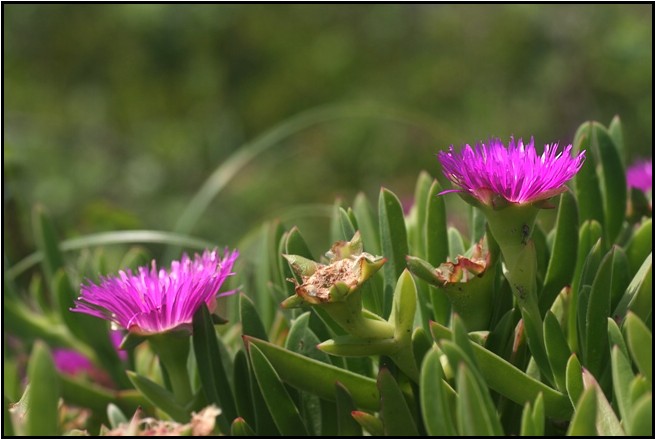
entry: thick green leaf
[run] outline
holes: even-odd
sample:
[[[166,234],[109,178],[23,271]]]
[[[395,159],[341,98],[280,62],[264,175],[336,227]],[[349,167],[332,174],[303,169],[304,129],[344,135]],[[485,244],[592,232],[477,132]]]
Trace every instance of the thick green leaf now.
[[[219,426],[222,432],[228,432],[230,425],[230,421],[237,417],[236,406],[227,374],[224,368],[215,330],[207,305],[203,305],[196,313],[193,320],[193,347],[202,391],[209,405],[214,403],[222,410],[218,418]]]
[[[568,321],[568,332],[567,330],[568,343],[573,351],[578,351],[579,340],[578,319],[579,302],[581,279],[582,273],[589,254],[594,245],[599,242],[602,235],[601,225],[595,221],[586,221],[580,227],[578,244],[576,266],[572,280],[571,295],[571,299],[569,304]]]
[[[465,254],[465,243],[463,238],[458,229],[449,226],[447,230],[448,240],[449,256],[453,262],[457,257]]]
[[[294,280],[299,281],[299,277],[292,271],[290,262],[282,255],[290,255],[287,251],[287,242],[291,231],[285,233],[284,232],[278,245],[278,252],[276,258],[279,259],[278,266],[280,270],[280,279],[282,283],[279,287],[284,297],[282,301],[290,300],[288,298],[295,295],[295,284],[291,281]],[[286,315],[291,315],[294,313],[283,308],[282,313]]]
[[[418,436],[419,434],[414,420],[403,395],[397,383],[387,368],[382,368],[379,373],[377,384],[381,397],[381,416],[385,435],[394,437],[405,436]]]
[[[608,339],[600,336],[607,334],[607,318],[610,313],[610,304],[611,290],[614,278],[613,269],[613,262],[617,248],[613,247],[610,252],[606,254],[600,265],[593,282],[588,303],[586,316],[584,354],[585,365],[595,377],[601,377],[601,372],[608,359],[609,348],[608,343]]]
[[[633,406],[645,395],[651,391],[653,391],[651,385],[650,380],[641,375],[637,375],[631,382],[629,390],[630,399]]]
[[[561,392],[566,392],[566,368],[569,357],[571,353],[564,335],[558,321],[551,311],[547,311],[544,321],[544,337],[546,350],[549,361],[554,377],[556,385]]]
[[[532,414],[533,424],[535,435],[540,436],[544,436],[545,419],[544,408],[544,401],[542,395],[543,394],[539,394],[535,401]]]
[[[65,402],[78,406],[88,408],[98,414],[104,413],[109,404],[116,404],[124,413],[133,414],[139,406],[148,411],[152,411],[153,407],[143,396],[140,392],[134,389],[128,389],[117,391],[103,388],[80,378],[78,379],[66,374],[60,374],[59,378],[61,385],[62,396]]]
[[[383,424],[381,420],[373,415],[365,412],[359,411],[353,411],[352,416],[361,427],[366,431],[373,437],[382,437],[384,434]]]
[[[353,204],[353,211],[361,234],[364,250],[365,251],[374,255],[381,255],[379,230],[378,229],[378,223],[374,211],[366,197],[363,193],[358,193]]]
[[[338,382],[335,383],[335,392],[337,424],[337,435],[344,437],[349,437],[362,436],[362,430],[360,424],[357,423],[351,415],[356,409],[352,397],[346,388]]]
[[[353,223],[351,218],[345,209],[340,207],[338,210],[339,220],[343,236],[348,237],[352,237],[358,229],[356,224]]]
[[[242,324],[242,334],[255,337],[264,340],[268,340],[265,328],[252,300],[242,293],[240,293],[239,300],[240,320]]]
[[[12,437],[17,435],[13,425],[13,421],[11,415],[9,411],[9,406],[11,405],[11,401],[5,396],[3,396],[3,420],[2,424],[3,434],[1,434],[5,437]]]
[[[593,389],[596,396],[596,420],[595,422],[598,435],[605,436],[624,436],[625,433],[621,426],[619,421],[603,392],[593,375],[588,371],[584,369],[583,372],[583,380],[586,391],[589,389]]]
[[[280,432],[264,398],[258,382],[255,376],[255,373],[252,367],[252,363],[249,358],[249,376],[250,392],[253,411],[255,419],[255,429],[258,435],[263,436],[279,436]]]
[[[629,354],[628,349],[621,331],[617,323],[613,318],[609,317],[607,320],[608,324],[608,331],[610,348],[611,347],[617,346],[628,360]]]
[[[470,243],[475,243],[479,242],[484,235],[486,231],[486,218],[484,212],[476,207],[472,206],[469,206],[470,216],[469,214],[471,232],[470,239]]]
[[[584,391],[582,375],[582,368],[576,354],[572,354],[569,359],[566,368],[566,385],[567,393],[572,404],[572,405],[576,405]]]
[[[620,318],[625,316],[628,310],[634,313],[645,322],[649,322],[649,318],[652,314],[653,305],[653,260],[651,252],[644,261],[642,265],[633,278],[614,311],[613,316]]]
[[[593,122],[592,137],[599,156],[601,168],[601,191],[603,203],[604,217],[605,220],[604,225],[605,235],[608,243],[613,243],[622,227],[623,220],[624,221],[627,192],[626,189],[626,179],[622,161],[617,148],[614,143],[606,128],[597,122]]]
[[[69,310],[75,306],[74,301],[78,296],[72,286],[68,276],[65,270],[61,268],[54,274],[53,283],[52,285],[59,313],[65,325],[75,337],[93,346],[106,338],[109,343],[109,338],[106,330],[97,318],[85,314],[73,313]],[[98,327],[102,327],[100,332]],[[111,347],[114,352],[114,347]]]
[[[89,348],[74,338],[63,324],[55,323],[49,318],[40,313],[33,312],[24,302],[19,300],[15,296],[4,297],[3,308],[3,325],[7,328],[12,329],[12,333],[19,335],[27,339],[41,339],[48,343],[49,345],[72,348],[90,357],[94,357]]]
[[[129,422],[127,418],[118,406],[113,403],[109,403],[107,407],[107,416],[109,423],[110,427],[113,429],[117,428],[120,424]]]
[[[234,396],[237,409],[239,416],[252,424],[255,422],[255,415],[252,401],[251,400],[251,374],[246,355],[244,351],[240,349],[236,354],[234,359],[233,380],[233,384],[235,388],[235,392]]]
[[[596,394],[594,389],[588,389],[583,392],[576,407],[573,418],[569,426],[567,433],[568,436],[577,436],[586,437],[597,436],[596,422],[597,402]]]
[[[520,431],[520,436],[530,436],[528,437],[544,436],[544,403],[541,394],[539,394],[532,406],[530,402],[526,402],[523,410]]]
[[[42,261],[44,272],[49,283],[51,286],[55,274],[59,269],[64,267],[64,259],[59,246],[59,240],[55,231],[55,228],[44,206],[40,205],[36,205],[33,210],[33,223],[35,243],[40,252],[44,257]]]
[[[625,159],[625,147],[621,121],[619,115],[615,115],[611,121],[608,127],[608,132],[613,141],[614,146],[617,150],[619,157],[624,165]]]
[[[572,251],[578,247],[578,210],[576,201],[571,192],[567,191],[561,195],[555,229],[555,236],[541,294],[539,298],[540,308],[543,313],[550,308],[554,300],[563,287],[570,284],[576,266],[576,253]]]
[[[425,238],[428,198],[427,198],[433,179],[427,172],[422,170],[419,174],[415,187],[414,196],[414,204],[411,211],[411,221],[408,227],[408,240],[413,253],[426,259],[426,242]]]
[[[533,422],[532,413],[532,408],[530,402],[526,402],[522,414],[520,432],[520,436],[525,437],[532,437],[537,436],[536,429]]]
[[[44,286],[44,280],[40,273],[35,273],[31,278],[28,286],[29,300],[34,306],[34,310],[41,315],[52,316],[51,310],[53,301],[50,294],[50,290]]]
[[[482,389],[479,384],[465,364],[460,364],[456,378],[456,385],[458,393],[457,406],[458,431],[460,435],[469,436],[501,436],[503,433],[497,414],[488,410],[488,406],[482,402],[490,399],[487,389]]]
[[[317,346],[321,341],[309,327],[309,323],[311,312],[305,312],[293,321],[285,343],[285,348],[289,350],[297,353],[325,363],[331,363],[329,356],[324,352],[318,349]]]
[[[309,259],[314,260],[309,247],[302,236],[298,228],[294,226],[287,235],[285,243],[285,253],[289,255],[298,255]]]
[[[436,348],[432,348],[425,356],[421,370],[420,385],[420,400],[423,419],[427,433],[431,436],[455,436],[457,433],[454,425],[452,416],[453,412],[444,389],[442,368],[440,360],[440,355]]]
[[[629,432],[631,432],[630,424],[631,402],[629,393],[630,389],[630,384],[634,377],[630,362],[618,346],[613,346],[611,358],[614,398],[620,413],[625,429]]]
[[[405,258],[408,253],[408,245],[405,221],[401,204],[397,197],[390,191],[381,187],[379,198],[379,221],[382,255],[388,259],[382,269],[384,280],[384,298],[383,317],[388,317],[391,310],[394,287],[397,280],[405,268]]]
[[[151,380],[132,371],[127,371],[128,377],[135,387],[152,405],[160,409],[166,413],[177,422],[184,423],[188,422],[190,416],[190,412],[177,402],[173,394],[169,391]]]
[[[253,430],[242,417],[236,417],[232,423],[230,431],[232,437],[253,437],[257,436]]]
[[[344,233],[341,226],[339,210],[344,207],[344,203],[342,199],[339,198],[334,201],[331,214],[330,221],[330,234],[331,242],[335,242],[341,240],[350,240],[351,237],[347,237]]]
[[[427,194],[425,229],[426,260],[433,266],[438,266],[446,261],[449,251],[449,239],[447,231],[446,212],[444,198],[437,195],[443,190],[437,180],[434,180]]]
[[[521,405],[536,398],[539,393],[543,394],[545,405],[545,413],[550,417],[566,419],[571,415],[572,408],[568,401],[566,396],[529,376],[505,360],[472,341],[471,345],[482,376],[489,387],[513,401]],[[436,340],[452,338],[451,331],[447,328],[437,323],[431,323],[431,330]]]
[[[579,206],[580,218],[582,222],[586,220],[595,220],[601,224],[604,223],[604,215],[602,198],[599,179],[596,172],[596,153],[593,149],[592,122],[586,122],[580,126],[576,133],[573,144],[574,150],[578,152],[586,149],[586,158],[580,170],[574,178],[576,196]]]
[[[652,393],[644,396],[636,402],[629,417],[630,419],[630,426],[631,428],[628,433],[631,436],[637,436],[653,437],[654,433],[653,429],[654,425],[654,415],[653,398]]]
[[[589,254],[586,257],[582,269],[580,282],[579,286],[583,286],[588,285],[592,286],[595,278],[597,276],[599,267],[604,257],[607,253],[605,249],[605,244],[602,237],[591,247]]]
[[[309,261],[314,262],[314,259],[308,246],[297,227],[293,227],[290,231],[282,236],[278,258],[283,258],[283,254],[303,257]],[[286,258],[285,261],[281,261],[282,276],[285,281],[287,295],[290,296],[295,295],[295,285],[289,281],[295,278],[297,282],[301,282],[300,277],[293,272],[291,263]]]
[[[629,273],[630,273],[629,262],[623,249],[616,246],[614,246],[615,251],[612,264],[612,283],[610,287],[610,311],[614,310],[622,298],[631,280]]]
[[[451,322],[452,330],[452,340],[463,352],[467,359],[467,361],[471,368],[476,369],[478,368],[470,339],[465,326],[462,320],[458,315],[454,315]]]
[[[56,436],[60,435],[58,404],[61,393],[61,386],[49,348],[41,341],[37,341],[34,345],[28,365],[28,379],[30,386],[26,426],[26,434],[32,436]]]
[[[288,286],[287,281],[283,280],[281,274],[281,259],[279,246],[284,232],[279,220],[275,220],[263,224],[260,232],[258,252],[254,258],[257,268],[254,272],[256,287],[251,293],[253,310],[257,311],[258,318],[262,323],[264,328],[271,328],[276,313],[278,303],[286,299],[288,295],[286,294]],[[240,298],[240,314],[242,302]]]
[[[628,346],[632,358],[639,370],[645,378],[651,382],[653,379],[653,341],[652,334],[642,321],[634,313],[628,312],[625,322],[625,329]]]
[[[256,345],[265,355],[283,381],[300,390],[313,393],[327,400],[334,400],[334,382],[339,382],[348,389],[358,407],[377,411],[379,407],[379,395],[375,380],[328,364],[311,359],[256,338],[250,337],[244,337],[249,345]]]
[[[12,402],[19,400],[23,386],[19,371],[19,360],[6,354],[3,363],[2,376],[3,392],[3,396],[7,399]]]
[[[449,236],[447,232],[446,211],[444,198],[437,195],[443,190],[437,180],[434,179],[427,194],[426,209],[423,235],[426,249],[425,258],[432,266],[438,266],[446,261],[449,254]],[[433,314],[436,321],[444,324],[448,323],[451,307],[450,303],[447,297],[438,291],[435,287],[429,286],[429,295],[433,309]]]
[[[474,362],[475,362],[471,355],[466,354],[464,350],[457,344],[448,340],[442,340],[439,345],[441,350],[447,357],[451,370],[457,372],[459,367],[463,365],[467,366],[468,368],[469,375],[475,380],[478,387],[481,391],[481,399],[477,402],[483,406],[485,411],[489,414],[495,414],[495,408],[488,394],[488,385]]]
[[[646,218],[639,227],[633,234],[625,249],[631,270],[631,276],[633,276],[639,269],[646,259],[653,251],[653,223],[652,218]]]
[[[414,355],[416,364],[421,365],[426,354],[431,348],[433,344],[433,341],[430,335],[422,327],[418,327],[413,331],[412,338],[413,353]]]
[[[602,238],[596,242],[585,259],[580,278],[577,284],[578,292],[575,298],[577,313],[576,321],[577,325],[577,333],[579,337],[580,351],[585,359],[587,336],[588,333],[586,329],[587,325],[588,308],[593,282],[598,273],[598,269],[604,257],[604,244]],[[609,272],[603,275],[610,277]],[[607,312],[603,317],[608,316]]]
[[[307,436],[307,430],[297,408],[291,398],[280,378],[271,364],[259,348],[253,344],[249,344],[249,349],[251,362],[261,393],[272,417],[281,435],[286,436]]]
[[[282,302],[286,297],[285,290],[288,285],[288,283],[282,275],[282,266],[283,262],[281,257],[283,242],[283,237],[286,231],[278,219],[270,223],[270,229],[268,235],[268,242],[265,249],[266,254],[264,254],[269,265],[270,280],[272,284],[271,295],[261,291],[257,293],[257,302],[258,312],[261,317],[265,313],[271,313],[271,318],[275,317],[276,306],[270,308],[264,311],[266,302],[264,299],[269,300],[273,299],[276,302]],[[263,318],[264,323],[270,324],[271,323]]]
[[[411,338],[415,320],[415,316],[417,304],[417,289],[413,278],[408,269],[404,269],[397,282],[394,290],[392,311],[389,320],[393,327],[394,335],[393,342],[399,347],[396,352],[390,354],[396,365],[416,383],[419,378],[419,373],[412,349],[412,342]]]

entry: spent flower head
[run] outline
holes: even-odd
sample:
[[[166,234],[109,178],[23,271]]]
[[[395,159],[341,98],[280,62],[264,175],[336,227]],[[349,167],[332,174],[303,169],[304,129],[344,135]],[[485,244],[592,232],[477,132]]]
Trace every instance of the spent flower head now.
[[[585,152],[581,151],[573,157],[571,155],[572,145],[568,145],[563,151],[558,152],[558,144],[546,144],[542,154],[538,155],[535,149],[533,137],[526,145],[520,138],[517,143],[512,136],[507,146],[499,139],[492,139],[485,143],[479,143],[473,148],[468,144],[457,153],[452,145],[447,152],[442,151],[438,153],[438,159],[442,165],[444,175],[459,188],[442,192],[459,192],[472,197],[486,205],[495,207],[509,203],[518,204],[529,204],[545,200],[566,191],[565,183],[579,171],[585,158]]]
[[[652,189],[653,181],[653,160],[641,160],[636,162],[627,169],[626,178],[627,176],[627,183],[630,188],[636,188],[644,192],[646,192]]]
[[[300,284],[296,279],[290,279],[295,285],[296,296],[291,297],[283,303],[283,307],[293,307],[299,305],[303,301],[310,304],[317,304],[344,301],[350,294],[356,290],[382,266],[386,260],[363,251],[359,230],[349,242],[343,241],[336,242],[326,254],[330,264],[321,264],[296,255],[284,255],[290,264],[293,271],[301,280]]]
[[[180,261],[172,261],[170,270],[158,269],[154,260],[149,268],[145,266],[141,267],[134,273],[130,270],[120,271],[118,276],[100,277],[101,281],[99,285],[89,283],[81,285],[81,294],[71,311],[84,313],[111,321],[133,333],[143,335],[156,334],[175,329],[189,329],[195,312],[205,303],[212,311],[218,291],[228,276],[233,275],[232,268],[238,254],[237,250],[230,252],[226,249],[221,259],[216,249],[212,251],[207,250],[201,255],[196,254],[193,260],[184,253]],[[217,296],[224,296],[235,292],[231,291]]]
[[[484,273],[490,264],[491,258],[491,254],[484,245],[484,240],[481,240],[479,243],[475,244],[472,253],[469,257],[458,255],[455,262],[447,261],[435,269],[435,276],[441,283],[443,287],[455,283],[466,283],[477,277],[481,277]]]

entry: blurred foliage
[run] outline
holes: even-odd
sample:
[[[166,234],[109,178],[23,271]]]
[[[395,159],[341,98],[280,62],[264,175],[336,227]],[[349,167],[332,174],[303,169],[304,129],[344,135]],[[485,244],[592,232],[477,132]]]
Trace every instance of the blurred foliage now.
[[[571,143],[579,121],[593,119],[608,121],[617,113],[623,116],[628,157],[651,156],[653,73],[653,5],[49,5],[3,4],[4,119],[3,150],[5,230],[10,238],[8,254],[14,261],[34,247],[28,241],[29,207],[41,201],[58,219],[65,236],[100,230],[142,228],[171,230],[191,197],[211,172],[243,144],[302,111],[331,103],[361,102],[415,112],[407,121],[391,121],[372,114],[361,118],[344,117],[313,125],[287,138],[249,164],[215,200],[192,233],[232,246],[247,230],[292,204],[331,203],[336,195],[351,200],[357,189],[374,196],[383,184],[403,197],[411,194],[418,169],[440,174],[433,155],[438,149],[495,136],[535,136],[537,144],[556,141]]]

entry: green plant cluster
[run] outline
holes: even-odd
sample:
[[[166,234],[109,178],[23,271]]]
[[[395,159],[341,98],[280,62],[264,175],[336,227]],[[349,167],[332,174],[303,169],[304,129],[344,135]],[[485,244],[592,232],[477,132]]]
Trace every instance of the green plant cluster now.
[[[213,404],[220,409],[214,433],[241,436],[358,436],[366,433],[376,436],[499,436],[504,435],[653,436],[653,236],[651,210],[636,216],[635,207],[651,205],[650,196],[627,191],[621,123],[616,117],[608,127],[593,121],[580,126],[574,141],[575,151],[587,150],[587,160],[568,191],[553,200],[558,212],[553,222],[539,218],[533,230],[539,314],[524,314],[498,259],[490,258],[481,279],[491,280],[470,292],[471,303],[459,303],[425,272],[467,254],[476,263],[472,251],[485,235],[489,253],[498,253],[480,212],[472,208],[467,229],[450,226],[440,183],[424,171],[417,180],[412,210],[406,215],[397,196],[383,187],[375,204],[360,193],[350,206],[338,200],[330,211],[329,239],[342,244],[332,247],[330,263],[360,252],[387,259],[349,289],[339,286],[330,291],[330,301],[357,294],[346,317],[341,308],[293,301],[298,308],[279,308],[296,294],[303,277],[316,271],[317,258],[297,227],[289,228],[278,221],[267,223],[240,242],[242,256],[232,282],[242,293],[225,299],[218,311],[226,323],[203,307],[194,318],[189,357],[183,360],[191,378],[192,396],[182,402],[174,393],[174,379],[145,344],[130,348],[128,361],[121,361],[108,340],[109,324],[95,318],[70,313],[79,280],[116,269],[147,264],[149,252],[135,245],[123,256],[86,250],[118,243],[150,242],[201,249],[208,244],[179,234],[138,232],[99,235],[61,242],[44,210],[36,208],[32,222],[39,253],[21,264],[4,268],[4,329],[20,340],[4,351],[4,434],[54,435],[64,433],[101,433],[122,427],[138,408],[157,418],[186,424],[193,413]],[[82,376],[76,377],[56,372],[49,347],[70,347],[82,352],[109,374],[114,387],[102,386]],[[25,369],[29,385],[23,391],[18,374],[25,363],[19,355],[30,353]],[[485,302],[485,316],[465,313]],[[350,327],[349,315],[365,321],[364,327]],[[540,340],[530,339],[529,330],[539,327]],[[73,250],[80,256],[73,263],[63,252]],[[82,427],[79,408],[88,408]],[[37,260],[42,270],[28,271]]]

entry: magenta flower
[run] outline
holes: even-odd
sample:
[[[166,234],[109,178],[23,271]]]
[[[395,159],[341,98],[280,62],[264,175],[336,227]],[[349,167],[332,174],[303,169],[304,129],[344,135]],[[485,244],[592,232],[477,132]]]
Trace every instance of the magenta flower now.
[[[60,373],[72,376],[77,376],[81,374],[85,374],[96,382],[111,387],[113,386],[111,379],[107,373],[93,364],[89,358],[74,349],[59,348],[53,348],[52,353],[54,364],[56,368]],[[110,331],[109,336],[113,346],[114,346],[120,359],[124,361],[127,360],[127,352],[119,348],[123,337],[120,331]]]
[[[90,284],[81,286],[81,294],[72,310],[112,321],[131,332],[143,335],[162,333],[172,329],[183,328],[189,329],[195,313],[204,302],[212,311],[217,293],[228,276],[233,275],[232,268],[238,254],[237,250],[230,253],[226,250],[221,260],[217,251],[205,251],[200,257],[197,253],[192,261],[185,253],[180,261],[173,261],[170,270],[158,269],[154,260],[149,270],[147,266],[137,268],[139,273],[133,274],[131,270],[119,271],[119,276],[101,277],[101,285]],[[224,296],[235,292],[231,291],[217,296]]]
[[[58,348],[53,348],[52,353],[53,359],[56,369],[62,373],[70,375],[76,375],[82,372],[88,372],[94,369],[93,363],[84,355],[72,349]]]
[[[572,146],[568,145],[563,151],[558,152],[558,144],[547,144],[542,155],[538,155],[535,149],[533,137],[526,146],[521,139],[516,143],[512,137],[507,148],[500,139],[491,139],[487,144],[478,142],[474,148],[467,144],[458,154],[451,145],[449,152],[438,152],[438,159],[442,165],[444,175],[459,188],[441,192],[461,192],[472,196],[486,205],[495,205],[499,198],[514,204],[528,204],[548,199],[567,190],[564,184],[579,171],[585,158],[585,152],[581,151],[575,157],[571,157]]]
[[[627,169],[627,183],[630,188],[635,188],[647,193],[652,188],[653,182],[653,164],[652,160],[643,160],[635,162],[635,163]]]

